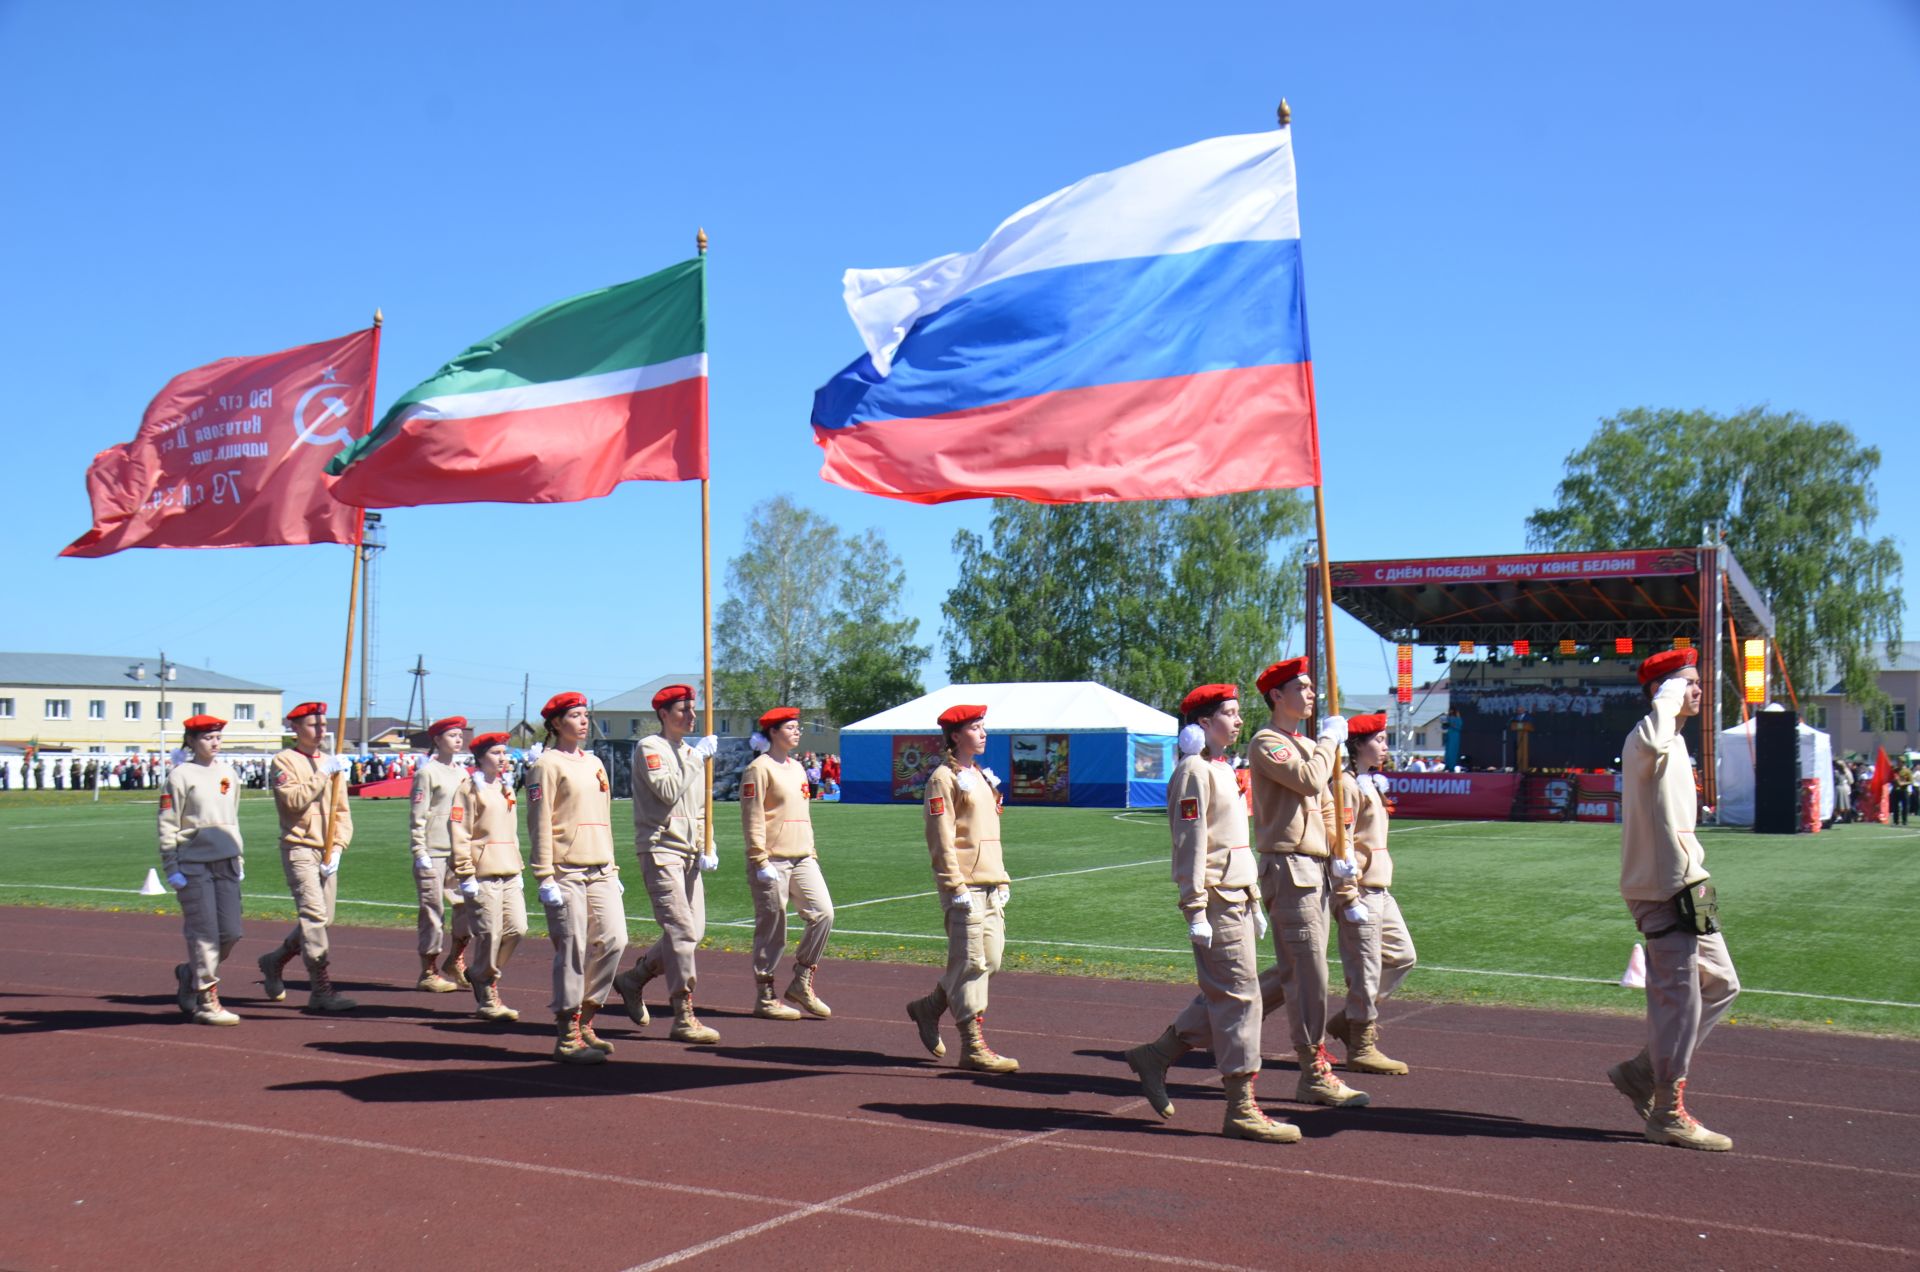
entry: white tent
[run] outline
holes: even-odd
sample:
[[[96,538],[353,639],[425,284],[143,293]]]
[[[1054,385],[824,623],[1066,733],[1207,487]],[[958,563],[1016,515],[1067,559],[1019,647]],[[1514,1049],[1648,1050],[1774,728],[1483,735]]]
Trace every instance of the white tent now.
[[[1717,815],[1720,825],[1751,826],[1754,821],[1755,779],[1753,740],[1754,723],[1750,720],[1719,733],[1716,751],[1719,800]],[[1819,805],[1822,822],[1830,821],[1835,815],[1831,741],[1829,735],[1802,722],[1798,723],[1799,765],[1802,777],[1817,777],[1819,784]],[[1781,710],[1776,703],[1765,709]]]
[[[1178,719],[1096,682],[1019,682],[951,685],[843,727],[840,733],[904,733],[933,731],[939,713],[961,703],[986,705],[989,729],[998,732],[1061,729],[1077,732],[1116,731],[1163,735],[1178,733]]]

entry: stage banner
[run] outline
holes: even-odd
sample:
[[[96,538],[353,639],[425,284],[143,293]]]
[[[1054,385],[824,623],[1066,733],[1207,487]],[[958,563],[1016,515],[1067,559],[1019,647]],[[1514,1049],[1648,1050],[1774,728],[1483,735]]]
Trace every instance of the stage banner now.
[[[892,739],[892,800],[904,802],[919,802],[924,798],[926,781],[931,771],[942,761],[941,736],[935,735],[894,735]]]
[[[1510,815],[1519,790],[1520,776],[1509,773],[1396,773],[1389,774],[1392,816],[1396,818],[1469,820],[1506,820]]]
[[[1575,786],[1575,820],[1583,822],[1616,823],[1621,820],[1621,779],[1618,773],[1582,773],[1574,776]]]
[[[1330,573],[1335,587],[1383,587],[1413,584],[1447,584],[1515,581],[1540,581],[1696,574],[1698,566],[1694,549],[1658,549],[1604,553],[1573,553],[1521,556],[1349,562],[1333,562]]]
[[[1066,734],[1016,734],[1010,736],[1011,760],[1011,785],[1007,798],[1013,802],[1068,804],[1070,792],[1069,739]]]

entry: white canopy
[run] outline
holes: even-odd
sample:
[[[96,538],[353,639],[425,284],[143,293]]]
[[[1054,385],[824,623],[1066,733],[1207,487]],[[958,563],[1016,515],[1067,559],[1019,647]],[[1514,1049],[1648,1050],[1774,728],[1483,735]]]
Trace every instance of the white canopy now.
[[[991,732],[1088,732],[1101,731],[1159,735],[1175,735],[1179,726],[1176,718],[1095,682],[1017,682],[951,685],[841,728],[841,735],[865,733],[895,734],[937,731],[939,714],[955,704],[982,704],[988,708],[986,722]]]
[[[1750,720],[1719,733],[1716,751],[1716,762],[1719,803],[1717,815],[1720,825],[1749,826],[1754,822],[1755,775],[1753,743],[1754,723]],[[1835,814],[1831,741],[1828,734],[1800,722],[1797,729],[1799,744],[1799,765],[1802,778],[1818,778],[1820,815],[1823,822],[1831,820]]]

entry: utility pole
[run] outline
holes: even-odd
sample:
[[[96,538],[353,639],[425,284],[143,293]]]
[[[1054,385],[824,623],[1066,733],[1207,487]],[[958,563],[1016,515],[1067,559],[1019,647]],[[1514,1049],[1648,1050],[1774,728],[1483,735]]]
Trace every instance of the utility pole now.
[[[405,724],[409,732],[411,731],[413,701],[416,692],[419,698],[423,728],[432,721],[428,712],[425,691],[425,677],[430,674],[424,667],[424,655],[417,655],[416,667],[408,673],[414,677],[414,687],[410,692]]]
[[[365,752],[369,749],[369,707],[371,700],[369,677],[369,653],[373,640],[372,615],[372,599],[374,588],[374,558],[385,546],[381,514],[368,511],[365,520],[361,550],[363,554],[365,578],[361,595],[361,638],[358,751]],[[340,705],[344,715],[345,703]]]
[[[528,697],[530,685],[530,672],[523,674],[523,689],[521,715],[519,721],[514,725],[510,727],[510,733],[517,735],[519,726],[527,722],[529,707]]]

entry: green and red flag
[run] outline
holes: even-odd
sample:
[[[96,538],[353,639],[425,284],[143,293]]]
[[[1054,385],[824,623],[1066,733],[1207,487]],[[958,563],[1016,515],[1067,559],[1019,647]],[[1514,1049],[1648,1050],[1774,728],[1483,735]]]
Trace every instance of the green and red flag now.
[[[473,502],[540,503],[601,498],[623,481],[700,479],[708,476],[708,414],[704,258],[695,258],[646,277],[551,304],[472,346],[397,401],[372,430],[329,463],[335,499],[366,508]]]

